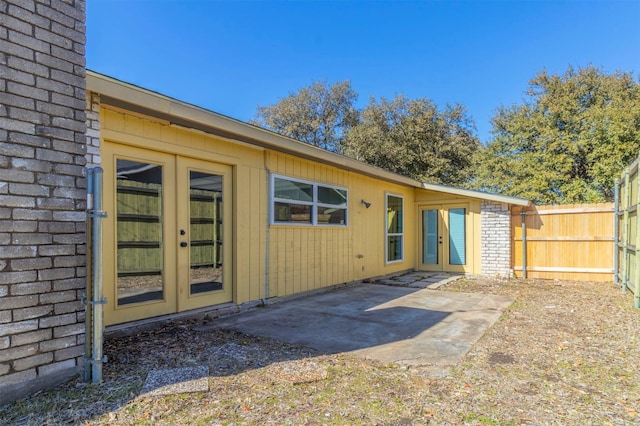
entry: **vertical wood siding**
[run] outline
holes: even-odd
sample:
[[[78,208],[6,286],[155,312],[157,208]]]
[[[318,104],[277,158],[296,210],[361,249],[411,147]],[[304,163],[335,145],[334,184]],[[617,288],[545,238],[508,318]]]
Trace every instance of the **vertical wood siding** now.
[[[265,160],[270,173],[348,188],[348,225],[344,227],[338,226],[309,226],[277,224],[269,226],[269,280],[270,296],[283,296],[362,279],[415,268],[414,234],[409,231],[414,228],[414,189],[377,180],[289,155],[268,151]],[[385,195],[388,191],[402,195],[405,200],[405,223],[404,262],[386,265],[384,257],[384,246],[385,240],[384,217]],[[363,199],[372,204],[367,210],[361,203]]]
[[[234,303],[241,303],[268,297],[280,297],[362,279],[415,268],[416,235],[411,231],[415,226],[415,193],[421,191],[368,177],[297,157],[253,147],[194,130],[172,125],[162,120],[103,105],[101,119],[103,140],[233,166],[233,198],[234,246],[232,264],[234,280]],[[268,225],[269,194],[267,168],[270,173],[348,188],[348,225],[344,227],[322,226]],[[385,197],[388,192],[404,196],[404,262],[386,264],[384,256],[385,232]],[[372,204],[368,210],[360,203],[363,199]],[[268,277],[268,293],[264,288]]]

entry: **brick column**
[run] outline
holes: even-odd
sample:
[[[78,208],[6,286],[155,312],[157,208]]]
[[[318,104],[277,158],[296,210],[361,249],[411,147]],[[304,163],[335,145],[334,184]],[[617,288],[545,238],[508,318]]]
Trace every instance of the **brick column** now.
[[[85,233],[86,183],[84,172],[86,148],[85,143],[85,0],[0,0],[0,153],[0,405],[29,393],[66,380],[78,372],[83,363],[84,341],[84,307],[81,301],[86,282]]]
[[[511,213],[508,204],[495,203],[483,201],[481,205],[481,265],[483,275],[508,277],[512,275],[511,260]]]

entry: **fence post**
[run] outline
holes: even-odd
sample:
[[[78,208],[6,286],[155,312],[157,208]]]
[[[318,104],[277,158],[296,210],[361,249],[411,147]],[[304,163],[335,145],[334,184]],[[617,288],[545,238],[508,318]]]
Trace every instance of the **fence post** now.
[[[524,207],[521,212],[521,221],[522,219],[521,225],[522,231],[521,229],[522,237],[522,274],[524,279],[528,278],[527,277],[527,254],[526,231],[526,211]]]
[[[640,308],[640,212],[638,209],[638,198],[640,195],[640,156],[636,168],[636,199],[631,201],[634,203],[636,218],[636,233],[634,243],[634,259],[635,263],[634,286],[634,308]]]
[[[629,214],[630,198],[629,177],[629,170],[625,170],[624,176],[625,200],[624,206],[623,227],[623,270],[622,283],[621,287],[623,291],[627,290],[629,275],[629,249],[628,251],[629,243],[630,223]]]
[[[619,200],[619,180],[615,178],[614,187],[614,248],[613,252],[614,256],[614,281],[618,286],[619,276]]]

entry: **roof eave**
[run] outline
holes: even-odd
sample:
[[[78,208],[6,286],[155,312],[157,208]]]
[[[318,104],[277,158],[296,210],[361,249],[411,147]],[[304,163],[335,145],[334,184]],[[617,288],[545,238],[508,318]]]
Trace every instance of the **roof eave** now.
[[[348,157],[306,144],[270,131],[164,95],[88,70],[87,75],[87,90],[104,95],[103,101],[168,120],[172,123],[197,129],[277,151],[312,160],[401,185],[420,188],[422,183],[413,179],[393,173]]]
[[[167,120],[175,124],[200,130],[254,145],[293,155],[361,174],[405,186],[520,206],[529,206],[531,202],[525,199],[421,182],[362,162],[357,160],[297,141],[270,131],[167,96],[102,74],[87,70],[87,90],[103,95],[103,102]]]
[[[422,187],[423,189],[433,191],[474,198],[490,201],[526,207],[532,204],[530,200],[522,198],[489,193],[480,191],[470,190],[453,187],[442,185],[423,182]]]

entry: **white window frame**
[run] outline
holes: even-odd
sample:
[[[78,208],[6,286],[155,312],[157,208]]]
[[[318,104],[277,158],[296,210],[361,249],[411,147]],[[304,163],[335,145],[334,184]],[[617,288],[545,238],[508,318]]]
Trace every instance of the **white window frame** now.
[[[348,223],[349,203],[348,189],[344,187],[318,182],[295,178],[283,175],[275,174],[271,174],[270,180],[269,203],[270,225],[299,226],[339,227],[347,227]],[[312,185],[312,202],[279,198],[275,196],[275,178]],[[277,202],[292,204],[307,205],[311,206],[311,223],[291,222],[275,221],[274,205]],[[345,191],[346,195],[346,207],[336,205],[318,202],[318,187],[321,187]],[[318,223],[318,207],[333,207],[345,210],[345,217],[344,224],[334,223]]]
[[[404,256],[405,252],[404,247],[404,213],[405,209],[404,202],[404,197],[401,195],[393,193],[385,193],[385,239],[384,243],[385,251],[385,264],[392,264],[397,263],[404,262]],[[388,201],[390,196],[392,196],[401,199],[402,204],[401,225],[402,233],[389,233],[389,217],[388,213],[389,205]],[[389,237],[396,237],[399,236],[401,241],[400,252],[400,258],[393,260],[389,260],[389,255],[388,251],[389,243]]]

